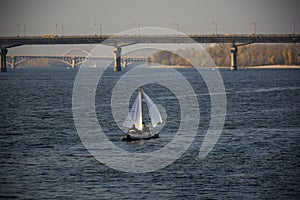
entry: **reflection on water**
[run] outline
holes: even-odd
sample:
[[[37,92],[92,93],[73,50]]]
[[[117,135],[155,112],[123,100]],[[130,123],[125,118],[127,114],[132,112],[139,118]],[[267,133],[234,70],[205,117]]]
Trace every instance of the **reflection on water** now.
[[[221,70],[226,90],[228,107],[224,129],[218,142],[212,152],[203,160],[197,160],[198,152],[209,123],[210,101],[207,89],[202,79],[191,69],[178,69],[182,74],[187,77],[196,93],[200,104],[200,122],[198,134],[189,150],[173,164],[157,172],[142,174],[128,174],[111,169],[95,160],[83,146],[75,130],[72,113],[72,92],[76,71],[58,68],[42,69],[22,69],[14,69],[0,75],[1,104],[0,127],[0,198],[45,199],[49,198],[66,199],[169,199],[173,198],[180,199],[226,198],[241,199],[296,199],[300,194],[299,173],[300,115],[300,70],[269,69],[241,70],[234,72],[225,69]],[[173,94],[165,87],[144,87],[154,101],[166,109],[168,119],[162,131],[160,139],[130,143],[121,141],[122,132],[114,123],[110,108],[110,96],[109,92],[122,73],[107,72],[103,80],[98,85],[106,90],[98,90],[96,96],[96,108],[98,120],[109,139],[123,149],[134,152],[150,152],[161,148],[171,140],[179,127],[180,115],[178,102]]]

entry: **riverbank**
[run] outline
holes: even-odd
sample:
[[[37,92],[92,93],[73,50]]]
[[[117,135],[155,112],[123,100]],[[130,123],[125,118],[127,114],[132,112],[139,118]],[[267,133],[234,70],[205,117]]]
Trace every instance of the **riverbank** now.
[[[247,69],[254,68],[269,69],[300,69],[300,66],[298,65],[269,65],[267,66],[257,66],[243,67],[244,68],[249,68]]]
[[[268,65],[264,66],[255,66],[241,67],[237,67],[240,69],[271,69],[300,69],[300,65]],[[173,65],[175,66],[169,65],[155,65],[151,66],[148,67],[152,68],[194,68],[190,66],[185,66]],[[223,69],[228,68],[228,69],[231,67],[227,67],[220,66],[215,68],[218,68]]]

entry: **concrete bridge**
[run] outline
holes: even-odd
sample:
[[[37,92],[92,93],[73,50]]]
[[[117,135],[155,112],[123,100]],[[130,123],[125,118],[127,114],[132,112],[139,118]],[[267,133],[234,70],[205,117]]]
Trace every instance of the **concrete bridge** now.
[[[113,61],[113,56],[94,56],[87,50],[83,49],[72,49],[65,52],[61,55],[40,55],[42,54],[37,55],[23,54],[7,55],[6,58],[6,66],[11,66],[11,68],[15,68],[17,65],[32,59],[44,58],[55,59],[63,63],[64,63],[73,68],[79,66],[84,63],[88,61],[90,61],[94,66],[98,60],[108,60]],[[146,62],[147,58],[146,57],[138,56],[122,56],[121,60],[121,64],[125,67],[129,64],[133,62]],[[70,55],[69,53],[73,52],[74,51],[78,51],[86,54],[75,54]]]
[[[0,37],[1,57],[1,72],[6,72],[7,70],[6,64],[7,54],[7,48],[10,48],[22,45],[26,45],[65,44],[103,44],[115,47],[113,59],[114,61],[114,71],[121,71],[121,48],[125,46],[141,43],[194,43],[195,41],[199,43],[228,43],[232,44],[231,53],[231,64],[230,68],[233,70],[237,70],[237,55],[239,46],[254,43],[299,43],[300,39],[300,34],[217,34],[207,35],[191,34],[186,36],[180,35],[119,35],[115,36],[111,35],[87,36],[56,36],[52,35],[36,36],[24,36]]]

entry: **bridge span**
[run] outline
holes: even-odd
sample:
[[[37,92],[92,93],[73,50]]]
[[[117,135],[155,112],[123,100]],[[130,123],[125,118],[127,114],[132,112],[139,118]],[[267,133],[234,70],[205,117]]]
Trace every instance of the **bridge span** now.
[[[300,34],[215,34],[209,35],[191,34],[186,36],[182,35],[119,35],[115,36],[111,35],[81,36],[80,35],[74,36],[56,36],[52,35],[36,36],[20,36],[0,37],[1,59],[1,72],[6,72],[7,70],[6,63],[7,49],[18,46],[24,45],[67,44],[103,44],[115,47],[113,59],[114,61],[114,71],[121,71],[121,48],[125,46],[141,43],[192,43],[196,42],[201,43],[228,43],[232,44],[231,53],[231,63],[230,70],[237,70],[237,60],[238,46],[255,43],[299,43],[300,39]]]
[[[63,63],[64,63],[72,68],[79,66],[84,63],[89,61],[92,65],[96,65],[96,62],[100,60],[106,60],[113,61],[113,56],[103,56],[83,55],[48,55],[50,54],[44,55],[39,55],[21,54],[18,54],[14,55],[7,55],[6,58],[6,66],[11,66],[11,68],[15,68],[17,65],[32,59],[47,58],[51,59],[55,59]],[[122,56],[121,60],[121,64],[125,67],[129,64],[133,62],[147,62],[147,58],[142,56]]]

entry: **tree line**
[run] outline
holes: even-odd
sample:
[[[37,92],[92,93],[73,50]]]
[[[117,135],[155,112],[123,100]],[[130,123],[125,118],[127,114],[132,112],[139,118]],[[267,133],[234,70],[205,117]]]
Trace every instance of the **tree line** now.
[[[36,59],[31,59],[21,63],[16,66],[19,67],[49,67],[53,66],[60,67],[67,67],[68,65],[56,59],[48,58],[34,58]]]
[[[231,57],[230,53],[232,45],[226,44],[218,44],[220,45],[211,46],[207,48],[203,49],[188,48],[184,49],[180,49],[169,51],[165,50],[159,51],[154,54],[151,59],[152,63],[158,63],[166,65],[192,66],[191,63],[196,67],[207,67],[212,66],[212,60],[216,66],[222,66],[226,67],[230,66],[231,62]],[[238,52],[237,63],[239,67],[252,66],[275,65],[300,65],[300,44],[253,44],[251,45],[238,46]]]

